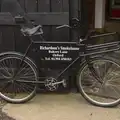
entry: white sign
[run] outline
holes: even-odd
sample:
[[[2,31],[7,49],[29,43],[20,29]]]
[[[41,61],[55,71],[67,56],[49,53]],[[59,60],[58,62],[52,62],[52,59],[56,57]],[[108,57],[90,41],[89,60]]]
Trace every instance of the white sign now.
[[[57,61],[55,60],[60,61],[70,61],[73,59],[71,57],[67,55],[69,51],[79,51],[79,48],[77,47],[70,47],[72,46],[68,47],[70,46],[65,47],[61,46],[54,46],[56,47],[50,46],[40,46],[40,50],[43,50],[48,52],[49,56],[50,57],[45,57],[44,60],[51,61],[52,60],[53,61]]]

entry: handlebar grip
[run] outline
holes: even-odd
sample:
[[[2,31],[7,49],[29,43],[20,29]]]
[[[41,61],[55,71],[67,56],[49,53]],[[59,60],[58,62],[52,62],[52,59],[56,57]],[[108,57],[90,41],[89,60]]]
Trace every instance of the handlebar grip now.
[[[94,30],[90,30],[92,31],[89,31],[85,37],[86,41],[87,40],[92,36],[90,35],[96,31]]]
[[[63,27],[71,28],[69,25],[65,24],[57,27],[56,28],[56,29],[65,28]]]

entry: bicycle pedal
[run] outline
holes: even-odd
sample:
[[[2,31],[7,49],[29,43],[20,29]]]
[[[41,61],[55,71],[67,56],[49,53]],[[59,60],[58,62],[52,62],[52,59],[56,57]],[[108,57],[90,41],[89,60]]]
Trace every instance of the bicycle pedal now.
[[[63,79],[63,87],[67,87],[66,79]]]

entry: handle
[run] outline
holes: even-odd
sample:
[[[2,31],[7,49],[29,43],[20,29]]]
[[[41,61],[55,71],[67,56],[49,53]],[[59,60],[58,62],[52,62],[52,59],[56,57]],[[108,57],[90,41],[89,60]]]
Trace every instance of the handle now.
[[[69,25],[66,24],[56,27],[56,29],[59,29],[67,27],[67,28],[71,28]]]
[[[96,30],[92,30],[88,32],[84,39],[85,40],[87,40],[91,37],[92,33],[96,32],[94,31]]]
[[[77,44],[79,44],[77,45],[81,44],[81,42],[88,40],[90,37],[91,39],[91,34],[95,32],[95,30],[90,30],[92,31],[89,31],[85,37],[86,38],[81,39],[83,38],[80,38]]]
[[[90,38],[94,38],[107,36],[112,35],[118,34],[116,33],[118,32],[113,32],[111,33],[106,33],[98,35],[91,36]]]
[[[89,31],[87,35],[86,35],[84,39],[79,38],[81,39],[79,39],[79,44],[82,42],[87,40],[91,38],[103,37],[106,36],[118,34],[117,32],[107,33],[102,34],[98,35],[94,35],[92,36],[90,35],[96,31],[94,30],[90,30],[92,31]]]

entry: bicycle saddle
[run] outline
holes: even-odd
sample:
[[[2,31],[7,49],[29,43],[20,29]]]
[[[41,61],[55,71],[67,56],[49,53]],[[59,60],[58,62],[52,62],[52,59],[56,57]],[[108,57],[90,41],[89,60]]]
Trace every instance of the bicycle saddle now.
[[[42,27],[43,26],[39,25],[38,26],[31,28],[25,27],[21,28],[21,32],[26,36],[29,35],[27,36],[38,35],[43,34]]]

